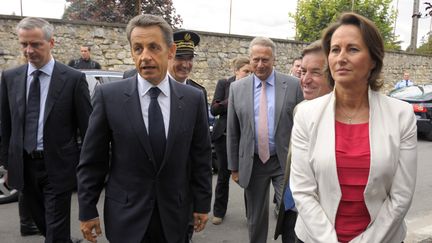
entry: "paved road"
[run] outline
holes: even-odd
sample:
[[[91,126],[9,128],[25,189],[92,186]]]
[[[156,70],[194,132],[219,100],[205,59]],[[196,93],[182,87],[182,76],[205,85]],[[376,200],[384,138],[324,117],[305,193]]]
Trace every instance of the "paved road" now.
[[[414,234],[417,231],[422,231],[432,224],[432,146],[432,142],[430,142],[419,140],[418,167],[418,174],[417,185],[412,206],[407,216],[408,228],[410,234],[405,242],[409,243],[414,242],[418,242]],[[217,226],[213,225],[209,222],[205,231],[194,235],[193,239],[194,243],[242,243],[248,241],[244,204],[243,201],[243,192],[237,184],[231,183],[230,199],[228,212],[222,225]],[[43,238],[39,236],[22,237],[19,235],[17,202],[8,204],[0,205],[0,242],[5,243],[36,243],[43,242]],[[72,236],[76,237],[80,237],[78,218],[76,195],[74,195],[72,209]],[[274,206],[270,206],[270,221],[268,242],[277,242],[281,242],[280,238],[276,241],[271,238],[273,234],[275,225],[275,219],[272,212]],[[104,243],[108,242],[105,237],[101,237],[98,242]],[[432,237],[432,229],[425,233]],[[213,184],[215,184],[216,175],[213,178]]]

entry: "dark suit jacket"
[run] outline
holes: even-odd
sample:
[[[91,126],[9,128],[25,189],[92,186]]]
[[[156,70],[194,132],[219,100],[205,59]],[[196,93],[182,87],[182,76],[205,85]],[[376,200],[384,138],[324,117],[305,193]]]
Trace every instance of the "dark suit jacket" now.
[[[134,68],[129,70],[128,70],[123,73],[123,79],[125,79],[133,76],[137,74],[137,72],[136,68]]]
[[[102,189],[105,186],[105,198],[104,215],[106,234],[109,242],[139,242],[143,239],[156,202],[159,210],[165,235],[168,242],[178,243],[185,236],[190,216],[190,204],[194,204],[194,212],[205,213],[209,212],[211,200],[211,148],[203,95],[201,91],[170,79],[171,96],[170,121],[165,156],[159,170],[156,165],[143,119],[138,94],[136,76],[122,81],[99,86],[96,90],[94,98],[94,111],[91,116],[87,135],[83,145],[80,163],[77,168],[78,182],[79,214],[80,220],[87,220],[98,217],[96,204]],[[109,156],[110,144],[112,149],[111,158]],[[105,179],[108,174],[108,179],[105,185]]]
[[[77,140],[77,132],[79,128],[82,137],[86,133],[89,116],[92,110],[89,95],[88,85],[84,74],[59,62],[55,62],[45,106],[43,142],[44,150],[44,160],[49,179],[57,192],[69,191],[76,186],[76,176],[75,169],[79,160],[79,150]],[[9,182],[11,187],[22,190],[24,184],[23,173],[23,154],[24,126],[26,103],[27,64],[3,72],[1,80],[1,122],[2,126],[1,159],[8,170]]]
[[[208,103],[207,92],[204,86],[203,86],[199,84],[193,80],[191,79],[187,79],[186,82],[186,84],[196,88],[202,91],[203,92],[206,106],[206,110],[207,118],[208,120]]]
[[[222,79],[217,82],[216,88],[214,94],[213,100],[211,106],[211,114],[214,116],[220,116],[216,120],[213,130],[212,137],[212,141],[216,140],[222,136],[226,133],[227,121],[227,110],[228,106],[229,88],[231,83],[235,81],[235,75],[227,79]]]

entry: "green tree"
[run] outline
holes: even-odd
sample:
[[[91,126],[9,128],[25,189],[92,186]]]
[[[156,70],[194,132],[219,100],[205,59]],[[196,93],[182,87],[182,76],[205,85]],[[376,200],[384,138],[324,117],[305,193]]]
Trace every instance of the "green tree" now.
[[[432,55],[432,38],[431,33],[429,33],[427,39],[428,40],[422,41],[422,44],[417,48],[416,53],[421,54],[423,54]]]
[[[298,0],[296,13],[289,15],[295,20],[296,26],[296,39],[302,41],[311,42],[321,38],[322,31],[331,23],[335,21],[341,13],[353,10],[353,11],[370,19],[377,25],[384,39],[386,49],[393,50],[400,50],[400,41],[398,41],[393,31],[393,25],[396,18],[396,12],[391,6],[392,0],[316,0]],[[354,2],[354,6],[352,6],[352,2]]]
[[[152,14],[162,16],[173,28],[177,28],[181,27],[183,21],[180,15],[176,14],[176,11],[171,0],[95,0],[65,0],[69,4],[65,11],[62,18],[68,20],[78,20],[102,22],[121,23],[127,23],[130,19],[139,14],[139,9],[141,9],[141,13]],[[141,3],[141,7],[136,6]]]

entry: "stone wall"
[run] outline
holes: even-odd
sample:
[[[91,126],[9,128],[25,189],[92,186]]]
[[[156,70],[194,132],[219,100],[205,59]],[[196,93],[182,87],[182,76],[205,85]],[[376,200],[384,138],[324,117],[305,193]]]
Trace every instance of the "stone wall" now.
[[[102,69],[124,71],[133,67],[133,62],[130,56],[130,51],[125,32],[125,25],[121,24],[97,23],[92,23],[81,21],[66,21],[55,19],[47,19],[55,26],[55,46],[53,50],[54,57],[61,62],[67,63],[70,59],[79,57],[79,47],[83,44],[92,45],[92,57],[102,65]],[[230,67],[231,60],[238,56],[247,56],[248,46],[253,37],[248,36],[232,35],[204,32],[198,32],[201,36],[201,42],[197,50],[192,78],[206,87],[211,101],[216,83],[218,79],[231,76],[233,72]],[[416,83],[430,83],[432,79],[432,56],[415,55],[402,52],[386,52],[383,76],[385,81],[383,92],[389,91],[402,76],[404,70],[409,70],[412,80]],[[11,68],[22,62],[22,57],[14,28],[22,17],[0,15],[0,70]],[[277,45],[276,70],[287,73],[294,58],[300,55],[301,50],[307,43],[278,39],[273,39]]]

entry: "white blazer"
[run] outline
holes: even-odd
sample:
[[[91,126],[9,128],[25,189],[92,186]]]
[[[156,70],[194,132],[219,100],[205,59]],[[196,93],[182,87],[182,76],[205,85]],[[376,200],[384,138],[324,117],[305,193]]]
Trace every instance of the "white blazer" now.
[[[370,170],[367,184],[364,193],[365,202],[371,218],[371,222],[363,233],[356,237],[350,242],[385,243],[403,242],[406,234],[406,227],[404,218],[411,204],[415,188],[417,164],[417,132],[416,119],[411,105],[405,102],[394,99],[373,91],[369,90],[369,102]],[[299,106],[295,117],[291,140],[292,144],[292,159],[290,181],[290,185],[299,215],[295,228],[296,235],[303,241],[308,243],[317,242],[329,243],[338,242],[336,232],[334,227],[336,214],[341,197],[341,193],[336,166],[335,153],[335,97],[333,92],[319,98],[303,103]]]

